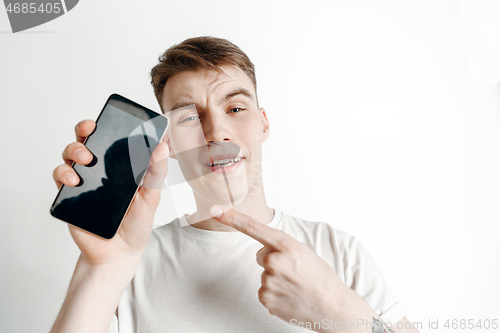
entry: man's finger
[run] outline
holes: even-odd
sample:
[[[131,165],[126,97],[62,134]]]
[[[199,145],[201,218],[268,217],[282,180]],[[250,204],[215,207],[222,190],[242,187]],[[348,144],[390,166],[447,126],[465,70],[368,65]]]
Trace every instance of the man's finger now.
[[[82,165],[86,165],[92,162],[93,158],[92,154],[82,143],[78,142],[73,142],[67,146],[64,150],[62,154],[63,159],[66,164],[72,166],[73,161],[78,164]]]
[[[273,251],[273,249],[268,247],[262,247],[256,254],[256,261],[259,266],[264,267],[264,265],[263,258]]]
[[[75,126],[75,133],[77,141],[78,142],[83,143],[88,136],[95,130],[96,125],[95,121],[91,120],[84,120],[80,122]]]
[[[74,169],[70,166],[66,164],[62,164],[54,169],[53,174],[53,178],[56,184],[58,189],[64,184],[68,186],[77,186],[80,181],[80,180]]]
[[[271,247],[277,250],[281,250],[285,247],[287,243],[296,241],[294,238],[281,231],[268,226],[244,214],[238,212],[232,209],[225,211],[219,205],[215,205],[210,208],[210,215],[214,217],[218,221],[232,227],[237,230],[238,230],[255,239],[267,247]]]
[[[160,142],[157,146],[152,153],[150,160],[150,164],[145,176],[144,177],[143,188],[153,190],[161,190],[164,181],[167,173],[168,166],[167,161],[169,150],[168,146],[165,142]]]

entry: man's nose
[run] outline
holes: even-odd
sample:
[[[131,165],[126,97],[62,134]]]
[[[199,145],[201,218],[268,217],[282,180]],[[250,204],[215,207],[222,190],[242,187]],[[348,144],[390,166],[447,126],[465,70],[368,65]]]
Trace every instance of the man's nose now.
[[[212,141],[215,142],[232,141],[232,136],[230,130],[225,123],[223,116],[211,114],[206,117],[202,124],[205,140],[207,144]]]

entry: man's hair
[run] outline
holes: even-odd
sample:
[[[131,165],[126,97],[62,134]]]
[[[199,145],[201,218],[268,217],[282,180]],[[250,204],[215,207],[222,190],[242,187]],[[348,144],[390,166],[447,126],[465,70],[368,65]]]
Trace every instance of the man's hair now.
[[[151,83],[154,89],[154,92],[161,109],[164,112],[162,104],[163,91],[168,79],[176,74],[188,71],[194,71],[202,69],[212,70],[220,73],[223,67],[230,66],[237,67],[247,74],[251,80],[256,91],[256,81],[254,65],[243,51],[238,47],[227,40],[208,36],[187,39],[182,42],[167,49],[159,58],[159,62],[151,71]]]

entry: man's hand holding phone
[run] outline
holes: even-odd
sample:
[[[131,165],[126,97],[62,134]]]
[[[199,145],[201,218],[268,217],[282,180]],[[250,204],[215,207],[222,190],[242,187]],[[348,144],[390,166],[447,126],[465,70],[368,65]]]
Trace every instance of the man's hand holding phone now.
[[[166,142],[161,142],[156,147],[151,155],[150,164],[142,185],[136,193],[129,209],[118,231],[112,239],[103,239],[69,224],[68,225],[71,234],[81,252],[67,295],[60,312],[52,328],[51,333],[60,332],[106,332],[121,296],[135,274],[140,258],[147,243],[152,229],[154,215],[160,200],[161,186],[167,174],[167,159],[169,151]],[[53,177],[58,189],[64,184],[68,186],[76,186],[79,182],[79,177],[71,166],[73,162],[83,165],[89,164],[93,158],[92,154],[83,144],[86,138],[94,131],[96,124],[93,120],[84,120],[74,127],[77,141],[68,145],[63,152],[63,158],[65,162],[54,170]]]
[[[135,258],[138,260],[149,238],[152,228],[154,215],[160,200],[161,190],[161,185],[167,174],[167,159],[169,151],[168,146],[165,142],[161,142],[155,149],[152,154],[149,167],[144,179],[143,184],[136,193],[130,208],[115,237],[108,240],[102,239],[68,224],[69,229],[74,240],[82,253],[81,259],[93,267],[114,263],[125,262]],[[76,186],[79,182],[79,177],[71,166],[73,161],[78,164],[85,165],[90,163],[93,157],[91,152],[83,145],[84,139],[94,131],[96,124],[94,120],[83,120],[74,127],[77,141],[68,145],[63,152],[63,158],[65,162],[54,170],[53,177],[58,189],[64,184],[68,186]]]

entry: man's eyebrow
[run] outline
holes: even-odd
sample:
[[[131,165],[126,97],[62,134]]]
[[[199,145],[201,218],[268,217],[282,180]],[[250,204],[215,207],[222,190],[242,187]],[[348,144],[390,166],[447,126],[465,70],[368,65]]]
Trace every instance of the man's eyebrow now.
[[[230,91],[223,97],[218,101],[218,105],[219,105],[232,98],[238,95],[243,95],[253,100],[253,96],[247,89],[240,87],[237,88]],[[174,104],[169,112],[172,111],[192,105],[196,104],[195,103],[191,101],[179,101]]]
[[[218,105],[219,105],[232,98],[238,95],[243,95],[251,99],[253,99],[253,96],[247,89],[240,87],[230,91],[223,97],[219,100]]]
[[[194,105],[195,103],[191,101],[180,101],[176,103],[175,103],[169,112],[174,111],[178,110],[176,109],[184,108],[188,106]]]

